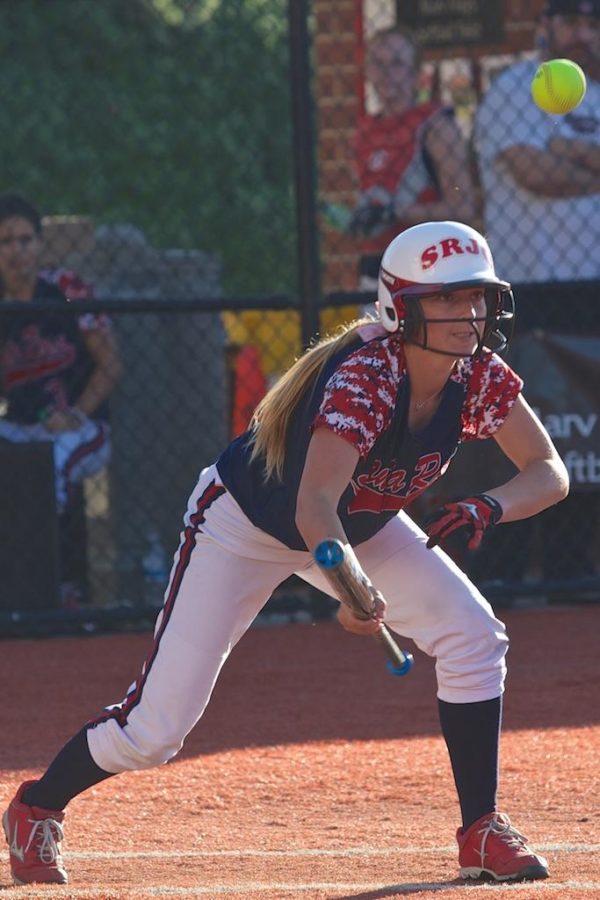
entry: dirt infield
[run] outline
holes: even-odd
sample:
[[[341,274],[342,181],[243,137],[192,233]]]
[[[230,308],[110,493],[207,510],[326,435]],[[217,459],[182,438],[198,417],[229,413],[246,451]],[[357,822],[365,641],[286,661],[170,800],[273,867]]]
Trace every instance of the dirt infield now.
[[[502,757],[501,806],[549,858],[552,876],[548,881],[516,886],[465,885],[457,880],[455,837],[457,806],[448,761],[438,730],[433,662],[417,652],[413,672],[403,680],[387,675],[379,648],[371,640],[347,635],[334,623],[252,629],[228,661],[207,713],[175,761],[159,769],[110,779],[70,803],[66,820],[66,860],[71,879],[69,887],[11,887],[5,845],[0,854],[0,899],[59,897],[65,900],[138,900],[157,897],[336,900],[381,900],[394,897],[449,898],[504,896],[517,900],[600,897],[600,704],[597,697],[600,606],[511,611],[504,615],[511,639]],[[0,732],[0,803],[3,809],[21,779],[35,777],[67,738],[102,707],[121,698],[145,655],[150,634],[0,642],[0,674],[4,688]]]

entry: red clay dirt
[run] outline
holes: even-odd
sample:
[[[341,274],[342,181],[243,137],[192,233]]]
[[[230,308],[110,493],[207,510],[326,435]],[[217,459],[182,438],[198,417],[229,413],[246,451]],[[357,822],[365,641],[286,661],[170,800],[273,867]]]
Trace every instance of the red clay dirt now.
[[[459,899],[510,895],[510,900],[600,898],[600,792],[597,774],[600,751],[600,705],[597,697],[600,606],[506,611],[511,644],[502,751],[501,806],[550,860],[552,876],[548,881],[522,885],[466,885],[458,881],[454,833],[459,819],[447,754],[438,731],[433,662],[417,651],[411,675],[399,680],[387,674],[379,647],[372,640],[348,635],[333,622],[252,629],[235,649],[218,683],[208,711],[175,761],[156,770],[124,774],[99,785],[70,803],[66,819],[65,856],[72,883],[67,887],[11,887],[5,845],[0,854],[0,900],[59,897],[63,900],[138,900],[156,897],[242,898],[246,900],[379,900],[406,896]],[[119,700],[134,677],[152,639],[149,634],[0,642],[0,675],[4,689],[0,734],[0,803],[3,809],[21,780],[38,775],[65,740],[106,704]]]

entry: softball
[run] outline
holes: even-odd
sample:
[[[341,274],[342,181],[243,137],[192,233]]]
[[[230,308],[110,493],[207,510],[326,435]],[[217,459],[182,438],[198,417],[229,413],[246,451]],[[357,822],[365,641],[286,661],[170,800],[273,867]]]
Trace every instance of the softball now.
[[[562,115],[568,113],[579,105],[583,99],[586,91],[586,79],[583,71],[577,64],[567,59],[555,59],[541,64],[537,70],[533,79],[531,89],[533,99],[537,106],[546,113]]]

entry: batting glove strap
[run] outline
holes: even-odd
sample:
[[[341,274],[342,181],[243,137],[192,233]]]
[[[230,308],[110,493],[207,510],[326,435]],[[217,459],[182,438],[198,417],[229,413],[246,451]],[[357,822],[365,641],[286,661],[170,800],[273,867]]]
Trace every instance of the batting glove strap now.
[[[430,549],[448,538],[451,534],[459,529],[464,529],[468,538],[467,547],[471,550],[477,549],[480,545],[486,530],[497,523],[502,518],[503,510],[498,500],[485,494],[478,494],[458,501],[446,503],[426,520],[424,528],[429,537],[426,547]]]

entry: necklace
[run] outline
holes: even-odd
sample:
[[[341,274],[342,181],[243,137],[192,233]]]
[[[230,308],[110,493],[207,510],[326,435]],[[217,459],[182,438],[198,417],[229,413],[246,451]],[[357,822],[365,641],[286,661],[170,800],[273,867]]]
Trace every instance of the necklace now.
[[[422,400],[418,401],[417,400],[413,401],[415,409],[418,410],[422,409],[425,405],[438,396],[441,390],[437,390],[434,394]]]

